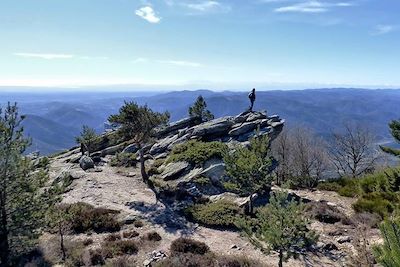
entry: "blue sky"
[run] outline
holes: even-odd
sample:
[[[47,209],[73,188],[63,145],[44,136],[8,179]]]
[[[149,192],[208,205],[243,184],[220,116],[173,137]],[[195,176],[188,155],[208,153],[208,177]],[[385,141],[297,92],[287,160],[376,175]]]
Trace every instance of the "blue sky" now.
[[[394,0],[204,0],[0,0],[0,85],[72,86],[122,84],[134,84],[138,86],[179,86],[190,88],[232,89],[252,87],[273,88],[345,86],[374,87],[400,87],[400,1]]]

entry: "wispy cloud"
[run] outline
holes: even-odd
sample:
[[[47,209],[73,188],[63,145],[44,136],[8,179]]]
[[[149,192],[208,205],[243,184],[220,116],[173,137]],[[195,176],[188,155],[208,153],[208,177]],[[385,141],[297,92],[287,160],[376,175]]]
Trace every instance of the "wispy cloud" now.
[[[195,12],[200,13],[219,12],[229,12],[231,9],[231,7],[227,5],[221,3],[217,1],[199,1],[201,2],[191,3],[181,3],[181,5]]]
[[[353,4],[348,2],[331,3],[325,2],[315,1],[314,0],[310,1],[302,2],[291,5],[280,7],[275,9],[274,11],[278,13],[290,13],[288,12],[297,13],[321,13],[328,12],[331,8],[338,7],[348,7],[353,6]],[[275,0],[268,0],[272,2],[278,2]]]
[[[75,55],[69,54],[56,54],[38,53],[14,53],[15,56],[27,58],[36,58],[52,60],[53,59],[70,59],[75,57]]]
[[[150,23],[158,23],[161,21],[161,17],[157,16],[156,12],[154,10],[151,6],[145,6],[135,11],[135,14],[140,17],[149,22]]]
[[[397,28],[397,27],[393,25],[376,25],[372,33],[372,35],[382,35],[390,33],[398,29]]]
[[[204,67],[204,65],[200,63],[196,62],[181,60],[167,60],[155,59],[157,60],[147,58],[139,57],[132,61],[132,63],[158,63],[171,65],[185,67]]]

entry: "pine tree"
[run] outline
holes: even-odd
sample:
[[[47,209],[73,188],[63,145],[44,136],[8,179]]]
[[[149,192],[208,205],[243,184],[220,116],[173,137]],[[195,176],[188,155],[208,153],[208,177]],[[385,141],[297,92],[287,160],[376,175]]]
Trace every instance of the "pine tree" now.
[[[21,123],[24,117],[18,115],[18,109],[16,104],[12,105],[9,104],[4,110],[0,110],[0,223],[0,266],[11,266],[16,258],[26,252],[30,251],[36,244],[37,238],[40,233],[39,228],[44,225],[45,211],[51,204],[49,191],[43,188],[49,176],[45,170],[36,170],[31,160],[22,155],[30,143],[28,139],[24,138]]]
[[[122,126],[117,130],[125,139],[133,141],[137,146],[139,150],[140,162],[142,178],[146,182],[148,182],[148,176],[145,169],[145,163],[143,146],[150,141],[156,127],[166,124],[169,119],[169,112],[161,113],[152,111],[147,105],[141,106],[134,102],[125,102],[124,106],[120,107],[119,114],[109,116],[109,121],[112,123],[117,123]]]
[[[54,205],[48,210],[47,217],[47,224],[51,231],[55,231],[58,235],[59,237],[59,241],[60,249],[62,257],[62,261],[66,261],[66,251],[64,239],[65,235],[67,234],[71,227],[72,214],[71,216],[71,214],[67,212],[67,206],[59,204],[55,205]]]
[[[208,121],[214,119],[214,115],[207,109],[207,105],[203,97],[200,95],[197,99],[193,106],[189,107],[189,116],[192,117],[197,117],[201,118],[202,121]]]
[[[309,222],[304,216],[304,205],[293,200],[288,201],[288,194],[284,192],[276,192],[270,199],[270,203],[266,206],[258,210],[256,219],[250,223],[247,221],[239,221],[238,226],[243,229],[245,233],[251,240],[256,242],[258,246],[263,246],[260,244],[267,244],[267,249],[261,247],[265,251],[273,250],[279,254],[279,261],[278,266],[282,267],[284,262],[293,257],[297,257],[300,250],[310,245],[316,241],[317,235],[308,229]]]
[[[98,137],[94,129],[86,125],[83,125],[82,130],[80,134],[80,136],[76,137],[76,142],[82,146],[89,154],[89,156],[91,152],[93,152],[95,142]],[[82,153],[84,152],[82,149]]]
[[[380,231],[384,241],[382,245],[375,246],[373,249],[375,257],[378,263],[385,267],[400,267],[400,222],[396,221],[384,221],[380,226]]]
[[[400,143],[400,120],[394,120],[390,123],[389,124],[389,128],[390,126],[392,136],[393,136],[397,143]],[[380,146],[381,149],[385,152],[395,156],[400,157],[400,150],[391,148],[390,147]]]
[[[271,174],[275,166],[276,166],[275,161],[270,155],[270,144],[268,136],[264,135],[260,136],[256,136],[251,139],[249,147],[238,145],[231,151],[226,152],[224,156],[224,160],[226,167],[226,172],[231,179],[228,185],[234,191],[243,195],[250,195],[249,208],[249,213],[253,213],[252,196],[253,194],[270,187],[273,178]]]

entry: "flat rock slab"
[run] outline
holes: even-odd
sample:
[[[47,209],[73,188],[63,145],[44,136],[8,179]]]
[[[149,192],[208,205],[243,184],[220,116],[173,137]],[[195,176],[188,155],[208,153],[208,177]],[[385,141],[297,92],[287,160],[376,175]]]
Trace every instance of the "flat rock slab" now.
[[[166,166],[165,166],[164,170],[161,175],[161,177],[164,181],[173,180],[179,177],[185,170],[189,168],[190,164],[186,162],[180,161],[182,162],[176,162],[170,163]]]

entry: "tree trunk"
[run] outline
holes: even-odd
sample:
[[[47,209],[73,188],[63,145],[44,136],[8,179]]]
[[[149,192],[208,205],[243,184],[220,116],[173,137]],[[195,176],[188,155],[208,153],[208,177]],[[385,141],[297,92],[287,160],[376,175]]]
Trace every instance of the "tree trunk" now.
[[[66,258],[66,253],[64,243],[64,236],[62,228],[62,224],[61,222],[59,226],[60,242],[60,247],[62,254],[62,261],[65,262]]]
[[[0,238],[0,265],[3,266],[9,266],[9,257],[10,251],[8,238],[7,219],[7,213],[6,211],[4,198],[2,193],[1,199],[2,197],[1,206],[1,217]]]
[[[145,183],[147,183],[148,179],[148,176],[146,172],[145,166],[145,162],[143,149],[140,145],[139,147],[140,161],[140,165],[142,178]]]
[[[283,267],[283,252],[281,249],[279,252],[279,262],[278,266],[281,267]]]

